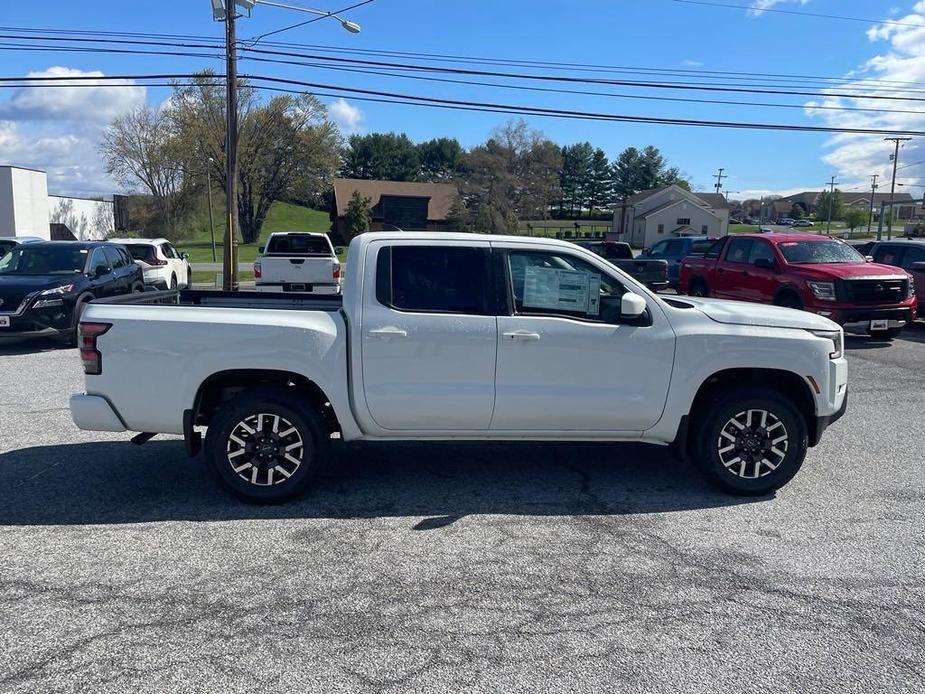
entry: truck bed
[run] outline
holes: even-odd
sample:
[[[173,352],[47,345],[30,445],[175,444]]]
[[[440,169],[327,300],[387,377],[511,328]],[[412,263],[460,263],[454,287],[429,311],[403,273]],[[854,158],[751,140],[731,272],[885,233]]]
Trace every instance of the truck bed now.
[[[231,308],[301,310],[336,312],[342,309],[342,297],[338,295],[324,295],[238,291],[192,290],[176,290],[148,291],[142,294],[132,294],[94,300],[92,304],[151,304],[185,306],[197,306]]]

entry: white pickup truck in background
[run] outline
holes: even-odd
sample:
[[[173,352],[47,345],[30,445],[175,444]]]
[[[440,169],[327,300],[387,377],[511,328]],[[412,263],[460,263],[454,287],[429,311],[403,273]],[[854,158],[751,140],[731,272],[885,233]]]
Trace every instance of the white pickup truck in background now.
[[[670,446],[682,457],[691,457],[717,486],[735,494],[767,494],[791,480],[827,426],[841,416],[847,404],[847,371],[841,327],[822,317],[779,307],[654,294],[598,255],[569,243],[546,239],[442,233],[384,232],[359,235],[351,244],[343,296],[322,297],[234,292],[160,292],[90,303],[82,317],[80,342],[87,391],[71,397],[72,420],[84,430],[141,432],[138,442],[160,432],[184,435],[190,455],[198,453],[203,427],[208,458],[226,487],[247,500],[277,501],[302,492],[331,453],[335,440],[523,440],[638,441]],[[137,373],[159,373],[141,392],[137,387]]]
[[[327,234],[302,232],[280,232],[269,235],[265,246],[260,247],[258,256],[254,264],[255,282],[257,291],[314,293],[319,294],[340,294],[341,268],[335,250]]]

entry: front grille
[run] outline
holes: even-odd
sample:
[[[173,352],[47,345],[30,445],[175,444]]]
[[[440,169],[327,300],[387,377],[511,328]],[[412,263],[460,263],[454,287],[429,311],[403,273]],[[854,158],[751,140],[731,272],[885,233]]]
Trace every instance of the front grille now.
[[[842,285],[845,293],[845,301],[868,304],[893,304],[902,302],[907,294],[908,280],[902,278],[888,279],[871,278],[867,279],[853,279],[845,280]]]
[[[16,314],[21,305],[27,296],[26,291],[21,291],[5,290],[0,293],[0,313],[5,314]]]

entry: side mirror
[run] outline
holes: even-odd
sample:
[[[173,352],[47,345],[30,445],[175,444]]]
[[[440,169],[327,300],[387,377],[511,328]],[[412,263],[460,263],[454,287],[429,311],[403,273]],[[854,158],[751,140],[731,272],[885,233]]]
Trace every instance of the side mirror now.
[[[770,259],[766,258],[759,258],[755,260],[754,265],[757,268],[768,270],[774,270],[775,266],[774,262]]]
[[[869,263],[875,262],[874,261],[874,257],[869,255],[865,255],[865,261]]]
[[[917,272],[925,272],[925,261],[917,261],[913,262],[910,269]]]
[[[622,295],[621,302],[621,318],[626,319],[633,319],[638,318],[644,314],[647,308],[647,304],[644,298],[631,292],[628,292]]]
[[[186,261],[189,261],[190,256],[189,255],[189,254],[184,252],[184,253],[181,254],[181,258]]]
[[[95,277],[100,278],[105,276],[111,272],[111,268],[109,268],[102,266],[97,266],[95,273]]]
[[[259,246],[258,248],[258,252],[262,254],[264,253],[265,247],[266,246]]]
[[[335,254],[340,255],[344,253],[345,251],[345,247],[341,246],[336,246],[334,250],[335,250]]]

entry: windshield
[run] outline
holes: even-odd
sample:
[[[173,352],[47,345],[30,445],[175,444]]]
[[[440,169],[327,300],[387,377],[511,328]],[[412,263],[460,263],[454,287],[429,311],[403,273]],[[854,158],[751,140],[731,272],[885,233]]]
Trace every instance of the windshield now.
[[[87,254],[87,249],[64,246],[50,246],[18,246],[5,256],[0,263],[0,275],[66,275],[84,272]]]
[[[316,255],[328,256],[332,254],[328,239],[322,236],[312,236],[300,234],[272,236],[265,251],[269,255],[279,254],[286,255]]]
[[[865,262],[864,258],[852,248],[846,244],[836,240],[824,239],[787,242],[778,244],[779,249],[788,263],[793,264],[823,264],[846,263],[860,263]]]

